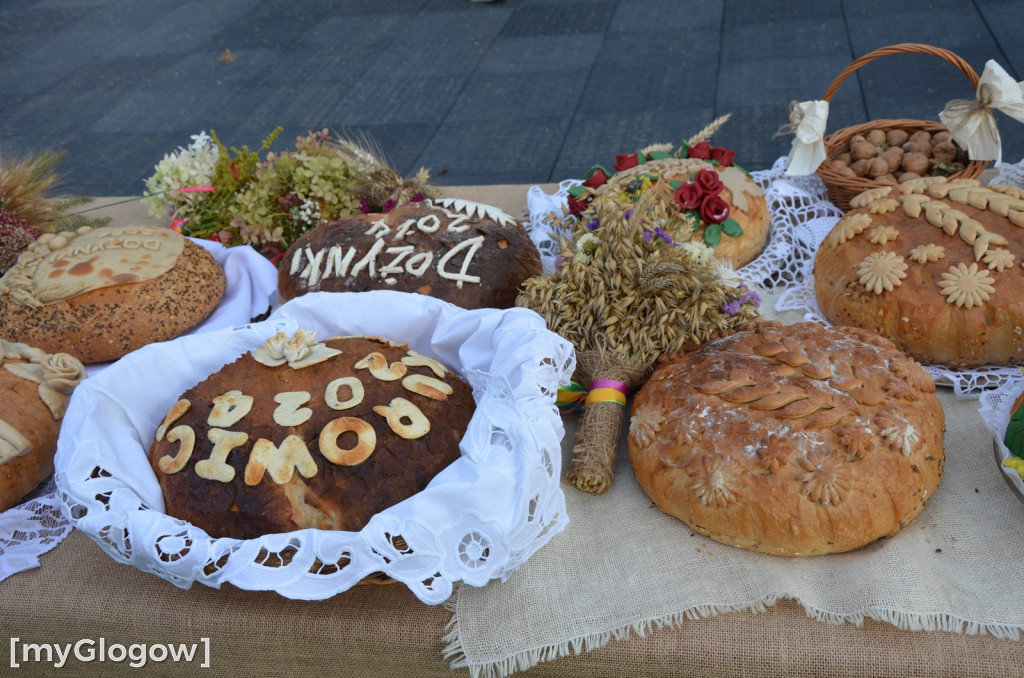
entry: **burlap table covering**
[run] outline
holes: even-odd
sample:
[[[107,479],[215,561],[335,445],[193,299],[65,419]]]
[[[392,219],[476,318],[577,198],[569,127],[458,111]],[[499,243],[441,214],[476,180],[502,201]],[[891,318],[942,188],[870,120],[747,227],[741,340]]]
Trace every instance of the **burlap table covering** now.
[[[780,601],[758,613],[739,611],[703,616],[710,608],[676,608],[672,601],[682,587],[708,594],[707,575],[729,573],[729,561],[739,553],[701,538],[653,508],[637,487],[623,455],[611,496],[592,497],[567,489],[571,524],[506,582],[481,589],[461,588],[448,609],[423,605],[403,586],[360,586],[330,600],[315,602],[290,601],[274,594],[197,586],[183,591],[149,574],[114,563],[86,536],[76,532],[42,559],[41,567],[0,581],[0,625],[9,637],[2,664],[5,674],[23,643],[75,643],[83,639],[123,644],[195,643],[209,638],[211,669],[229,675],[295,676],[305,671],[344,676],[451,676],[453,658],[470,667],[453,673],[498,674],[535,664],[526,675],[607,676],[715,675],[990,676],[1019,675],[1024,662],[1024,642],[959,632],[906,630],[870,617],[900,599],[885,597],[886,582],[896,581],[948,603],[986,609],[989,622],[1019,628],[1024,590],[1021,586],[1024,508],[994,469],[990,437],[977,415],[977,401],[957,401],[944,392],[948,426],[947,471],[938,495],[915,524],[896,537],[857,555],[829,558],[869,559],[903,539],[912,542],[911,558],[876,578],[865,577],[858,567],[818,564],[813,576],[787,559],[789,585],[826,585],[822,600]],[[835,617],[863,618],[861,625],[823,623],[808,616],[803,605],[826,612],[840,582],[847,586],[859,577],[861,601]],[[725,605],[742,608],[786,594],[774,585],[760,599],[748,590],[768,577],[764,563],[754,563],[744,580],[732,579]],[[525,187],[479,187],[463,197],[493,203],[515,215],[522,212]],[[126,660],[84,663],[71,658],[63,670],[79,675],[138,673]],[[198,672],[198,660],[187,665],[167,661],[146,663],[145,675],[177,675]],[[24,663],[16,671],[30,675],[57,674],[59,669]],[[964,582],[946,577],[955,567],[950,560],[968,564]]]
[[[1000,476],[992,455],[992,438],[978,414],[978,401],[957,399],[948,389],[939,389],[947,420],[945,474],[939,490],[916,521],[896,535],[855,552],[814,558],[786,559],[723,546],[702,536],[655,508],[634,479],[622,437],[612,492],[598,497],[567,489],[567,508],[572,521],[566,532],[537,554],[510,581],[483,589],[462,588],[454,605],[455,613],[447,651],[458,666],[468,666],[476,676],[504,675],[523,667],[664,626],[688,626],[695,619],[725,612],[762,612],[784,598],[797,601],[809,617],[825,622],[862,624],[865,619],[881,620],[901,629],[986,634],[1008,639],[1002,650],[1021,654],[1020,631],[1024,629],[1024,589],[1018,585],[1024,570],[1024,508]],[[765,315],[787,322],[799,321],[799,314],[774,314],[774,295],[765,299]],[[571,440],[575,420],[567,418],[566,440]],[[751,617],[752,625],[760,626],[760,617]]]

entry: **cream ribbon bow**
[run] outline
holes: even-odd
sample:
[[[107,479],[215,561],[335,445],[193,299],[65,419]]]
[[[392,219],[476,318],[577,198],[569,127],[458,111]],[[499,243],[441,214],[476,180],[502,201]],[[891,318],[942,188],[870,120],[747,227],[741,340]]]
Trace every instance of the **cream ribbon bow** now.
[[[1024,122],[1024,82],[1018,83],[1001,67],[993,60],[988,60],[977,88],[977,99],[973,101],[961,99],[950,101],[939,115],[940,120],[949,130],[952,137],[961,147],[966,149],[971,160],[994,160],[997,164],[1001,162],[1001,142],[992,110],[997,109],[1020,122]]]
[[[788,158],[789,160],[786,174],[791,176],[813,174],[826,157],[824,135],[829,109],[829,102],[824,99],[804,102],[793,102],[790,107],[790,122],[787,129],[795,135]]]

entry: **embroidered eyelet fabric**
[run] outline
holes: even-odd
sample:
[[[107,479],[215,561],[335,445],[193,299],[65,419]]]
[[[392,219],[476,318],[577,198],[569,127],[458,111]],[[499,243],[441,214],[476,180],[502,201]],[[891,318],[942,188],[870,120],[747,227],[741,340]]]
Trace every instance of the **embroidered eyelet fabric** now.
[[[0,581],[18,572],[38,566],[38,557],[53,548],[65,538],[73,527],[61,513],[59,500],[52,477],[21,504],[0,514]],[[277,276],[275,266],[249,246],[229,248],[211,241],[192,239],[210,253],[225,270],[227,282],[224,296],[214,311],[192,332],[197,332],[243,324],[268,310],[270,295],[276,295]],[[107,368],[110,364],[86,365],[87,373],[91,379]]]
[[[270,590],[294,599],[324,599],[351,587],[377,571],[407,585],[426,604],[439,604],[450,597],[455,581],[479,587],[493,579],[504,579],[569,523],[560,486],[562,422],[554,404],[558,385],[567,384],[576,364],[571,345],[547,329],[540,316],[526,309],[469,311],[419,294],[377,291],[345,294],[315,293],[296,298],[278,308],[264,321],[143,347],[82,386],[70,403],[56,458],[56,477],[63,513],[113,558],[186,588],[197,582],[217,588],[226,582],[246,590]],[[477,407],[460,445],[461,456],[419,493],[375,515],[359,533],[310,529],[246,540],[210,537],[202,530],[165,514],[161,491],[146,456],[157,425],[182,392],[280,331],[291,334],[300,329],[313,330],[319,338],[342,335],[373,335],[400,341],[454,369],[472,388]]]

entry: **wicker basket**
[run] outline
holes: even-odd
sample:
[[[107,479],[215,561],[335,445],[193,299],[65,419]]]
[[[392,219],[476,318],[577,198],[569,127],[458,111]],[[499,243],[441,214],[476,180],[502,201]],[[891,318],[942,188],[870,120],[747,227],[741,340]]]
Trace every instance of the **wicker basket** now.
[[[854,61],[835,78],[822,98],[829,101],[843,82],[862,66],[880,57],[897,54],[916,53],[939,57],[956,66],[969,80],[973,91],[977,88],[979,77],[975,70],[960,57],[947,50],[928,45],[915,43],[903,43],[875,49]],[[853,136],[864,135],[873,130],[903,129],[912,134],[917,131],[926,131],[932,134],[948,130],[941,122],[909,119],[881,119],[845,128],[826,136],[824,140],[827,158],[831,159],[849,150],[850,140]],[[844,211],[850,210],[850,200],[865,190],[878,187],[879,183],[867,178],[853,177],[839,173],[827,161],[818,168],[817,173],[824,181],[830,201]],[[988,165],[988,161],[970,161],[964,169],[950,176],[950,178],[977,178]]]

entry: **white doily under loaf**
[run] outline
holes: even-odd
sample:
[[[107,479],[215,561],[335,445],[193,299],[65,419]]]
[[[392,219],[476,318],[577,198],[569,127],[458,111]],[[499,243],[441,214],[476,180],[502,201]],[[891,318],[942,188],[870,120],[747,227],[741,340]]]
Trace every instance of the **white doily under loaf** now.
[[[816,302],[813,275],[813,254],[842,215],[838,210],[833,214],[805,220],[794,229],[794,237],[802,243],[797,251],[813,253],[808,258],[801,258],[802,269],[795,278],[794,282],[779,298],[776,304],[776,311],[802,311],[805,320],[829,324]],[[1021,371],[1016,366],[985,366],[961,369],[933,363],[921,363],[938,384],[952,387],[958,398],[975,398],[988,389],[1000,387]],[[814,200],[829,204],[823,182],[815,175],[807,177],[787,177],[776,182],[781,185],[791,182],[795,186],[799,180],[802,191],[808,191]],[[1019,165],[1008,165],[1002,164],[997,166],[995,175],[986,182],[990,184],[1002,183],[1007,185],[1024,186],[1024,169]],[[777,169],[786,159],[782,158],[775,164]]]
[[[248,590],[272,590],[292,599],[324,599],[345,590],[378,571],[406,584],[423,603],[438,604],[448,599],[457,580],[478,587],[495,578],[504,579],[569,523],[560,486],[562,423],[554,403],[558,386],[567,384],[576,364],[571,345],[547,329],[540,316],[526,309],[468,311],[428,296],[388,291],[339,294],[312,293],[287,302],[262,322],[148,346],[127,356],[79,390],[72,401],[58,445],[57,480],[65,514],[114,559],[152,573],[186,589],[196,581],[216,588],[226,582]],[[290,335],[300,328],[315,331],[317,336],[374,335],[408,343],[410,347],[451,367],[472,387],[477,407],[460,446],[462,456],[434,478],[425,490],[375,515],[359,533],[310,529],[246,540],[211,538],[202,530],[166,514],[160,489],[146,456],[159,422],[183,391],[280,331]]]
[[[1003,461],[1013,455],[1004,443],[1004,436],[1012,414],[1012,406],[1015,400],[1024,390],[1024,377],[1019,369],[1015,376],[1009,378],[999,387],[981,394],[979,412],[982,419],[992,433],[995,461],[1007,482],[1021,500],[1024,501],[1024,480],[1016,470],[1003,465]]]
[[[0,581],[18,572],[39,566],[39,556],[53,548],[71,532],[72,525],[61,513],[59,501],[52,478],[23,503],[0,514]],[[242,324],[268,311],[271,295],[276,295],[277,276],[275,267],[249,246],[228,248],[218,243],[193,239],[198,244],[210,252],[225,271],[227,281],[225,293],[217,307],[193,332],[198,332]],[[86,373],[93,377],[108,367],[109,363],[86,366]]]
[[[768,290],[789,286],[797,282],[804,269],[804,262],[812,259],[814,253],[809,244],[799,237],[799,225],[815,219],[837,219],[842,213],[824,197],[824,187],[816,177],[784,177],[786,158],[778,159],[770,170],[752,172],[753,179],[764,190],[771,215],[771,226],[768,241],[759,256],[738,271],[739,275],[746,280]],[[571,179],[559,182],[559,189],[553,194],[547,194],[538,186],[531,187],[527,194],[528,217],[524,223],[541,254],[544,274],[554,274],[556,261],[561,251],[560,241],[573,239],[572,226],[576,217],[568,216],[568,190],[583,182]]]

